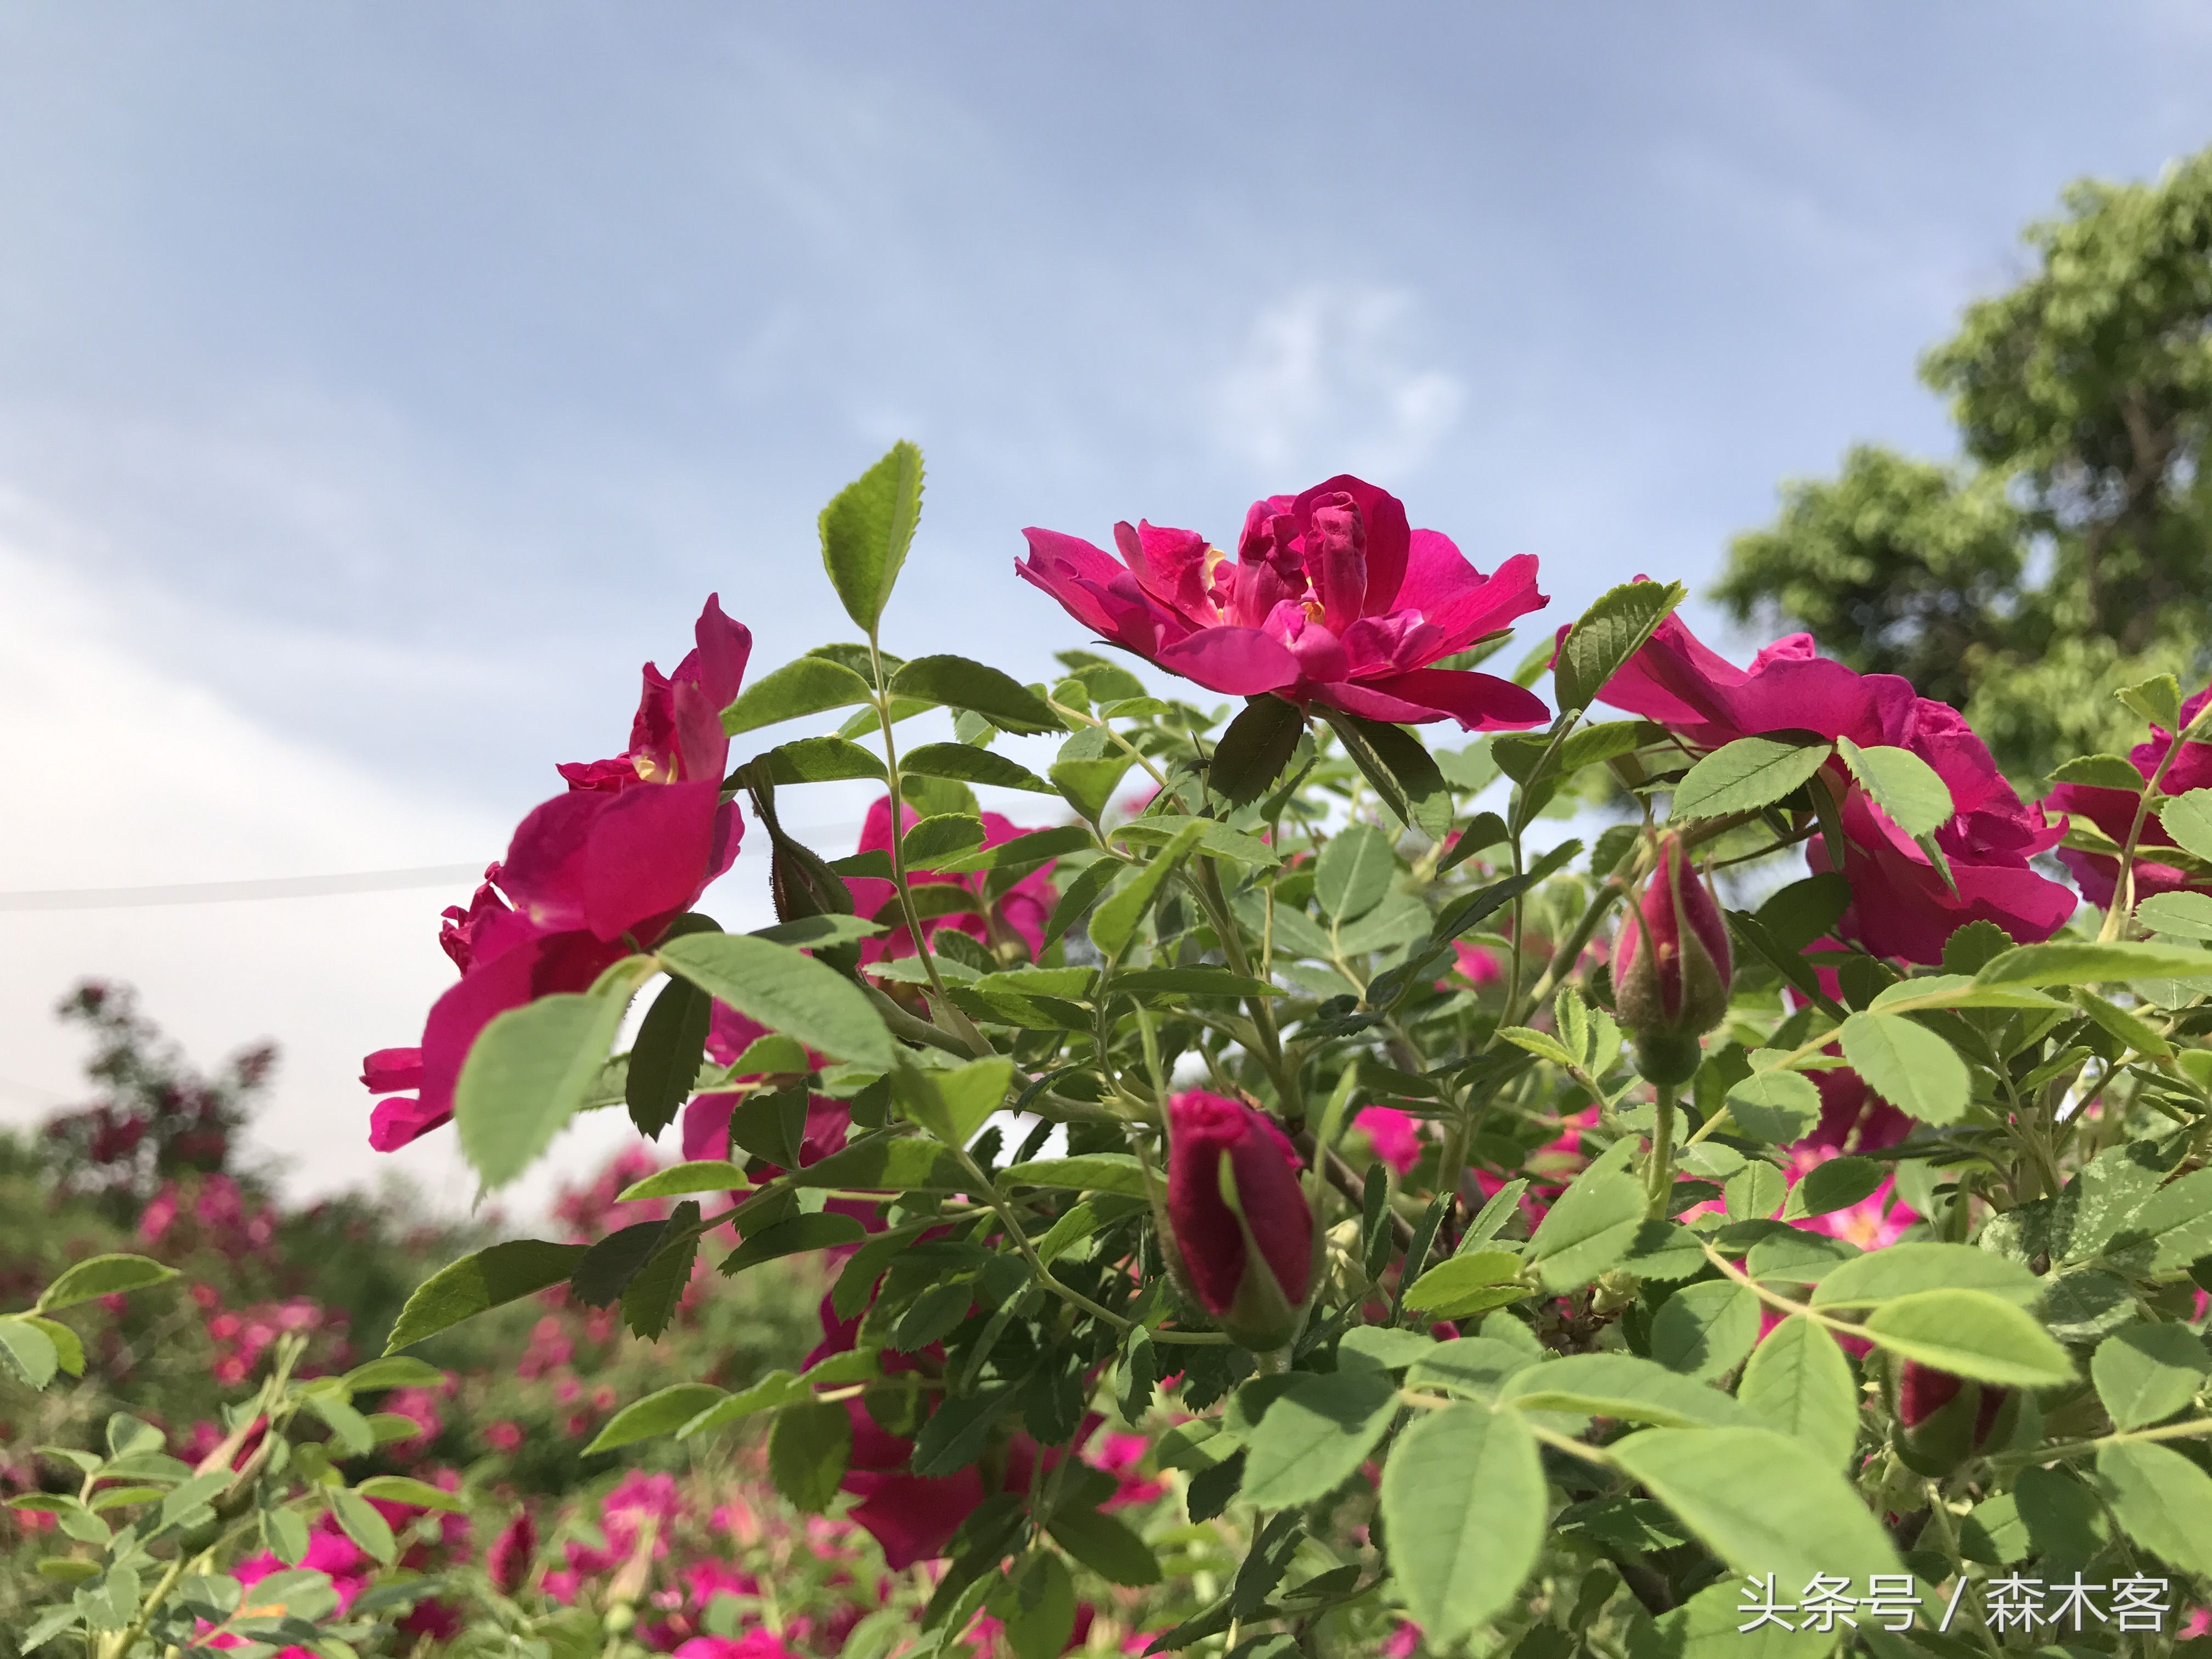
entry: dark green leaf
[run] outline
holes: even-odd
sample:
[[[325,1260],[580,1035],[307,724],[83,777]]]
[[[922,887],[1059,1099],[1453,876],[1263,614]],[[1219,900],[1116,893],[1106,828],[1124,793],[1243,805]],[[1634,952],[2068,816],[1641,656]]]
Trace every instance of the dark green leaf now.
[[[804,1513],[820,1514],[836,1496],[849,1462],[852,1446],[852,1421],[844,1404],[812,1401],[785,1406],[778,1413],[769,1440],[770,1474],[778,1491]]]
[[[964,743],[939,743],[920,746],[901,757],[901,773],[1045,793],[1054,793],[1052,786],[1027,768],[1005,756]]]
[[[699,1207],[696,1200],[684,1200],[670,1218],[666,1239],[621,1290],[621,1303],[624,1321],[634,1335],[656,1341],[666,1330],[690,1279],[697,1255]]]
[[[868,1000],[857,986],[823,963],[788,947],[744,935],[696,933],[665,942],[657,952],[663,966],[771,1030],[784,1032],[822,1053],[888,1071],[896,1060],[897,1049]]]
[[[587,1456],[653,1437],[672,1434],[726,1396],[724,1389],[700,1382],[683,1382],[665,1387],[620,1409],[583,1450]]]
[[[1553,670],[1556,698],[1562,712],[1589,708],[1609,680],[1649,639],[1665,617],[1686,597],[1686,590],[1679,583],[1662,584],[1640,580],[1613,588],[1595,600],[1575,623],[1559,646]]]
[[[731,736],[811,714],[868,702],[872,696],[868,683],[851,669],[823,659],[809,656],[797,659],[749,685],[720,715],[725,732]]]
[[[921,509],[923,465],[921,453],[912,443],[901,441],[854,483],[843,489],[822,511],[818,522],[824,567],[848,615],[872,637],[908,550]]]
[[[973,711],[1006,730],[1016,732],[1046,733],[1064,730],[1048,705],[1038,696],[1000,671],[957,655],[943,654],[920,658],[904,664],[892,678],[890,690],[895,695]]]
[[[1826,761],[1832,749],[1829,741],[1810,733],[1774,732],[1738,738],[1698,760],[1676,787],[1671,816],[1677,819],[1714,817],[1755,810],[1783,799],[1804,785]]]
[[[413,1291],[386,1345],[385,1353],[392,1353],[477,1314],[567,1280],[586,1252],[586,1246],[519,1240],[496,1244],[444,1267]]]
[[[1407,825],[1419,829],[1433,840],[1441,841],[1449,831],[1452,811],[1450,788],[1420,741],[1400,726],[1364,719],[1316,704],[1348,755],[1390,810]]]
[[[766,751],[751,764],[766,769],[775,783],[786,785],[856,779],[885,781],[886,775],[881,760],[869,750],[845,738],[831,736],[795,739]]]
[[[1448,1652],[1508,1605],[1535,1563],[1545,1528],[1545,1483],[1534,1439],[1520,1417],[1463,1402],[1426,1413],[1415,1421],[1393,1448],[1381,1479],[1381,1503],[1393,1575],[1409,1611],[1431,1646]]]
[[[768,1260],[856,1243],[866,1235],[860,1222],[853,1217],[829,1212],[798,1216],[772,1225],[747,1238],[721,1263],[720,1271],[727,1276]]]
[[[1269,695],[1252,697],[1221,735],[1210,763],[1208,781],[1213,791],[1234,805],[1246,805],[1263,795],[1291,760],[1304,727],[1304,718],[1294,706]]]
[[[655,997],[642,1022],[625,1072],[625,1101],[635,1127],[647,1139],[658,1138],[690,1095],[701,1063],[713,1008],[713,999],[685,981],[671,978]]]
[[[1048,1528],[1053,1539],[1079,1561],[1111,1583],[1133,1587],[1159,1583],[1162,1572],[1152,1550],[1123,1522],[1091,1508],[1060,1509],[1053,1515]]]

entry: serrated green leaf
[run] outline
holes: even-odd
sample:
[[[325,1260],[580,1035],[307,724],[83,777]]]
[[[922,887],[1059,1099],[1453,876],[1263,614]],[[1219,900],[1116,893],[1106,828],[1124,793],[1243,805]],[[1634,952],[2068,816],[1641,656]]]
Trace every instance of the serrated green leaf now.
[[[845,610],[856,624],[873,635],[906,557],[921,511],[923,464],[920,450],[903,440],[823,508],[818,522],[824,567]]]
[[[2112,1507],[2124,1530],[2139,1545],[2175,1567],[2198,1577],[2212,1575],[2212,1478],[2182,1455],[2161,1444],[2125,1443],[2105,1447],[2097,1456],[2097,1473],[2111,1493]]]
[[[1092,1508],[1076,1507],[1057,1510],[1047,1526],[1051,1537],[1079,1561],[1111,1583],[1138,1588],[1160,1582],[1163,1572],[1153,1552],[1133,1530],[1115,1517]]]
[[[16,1379],[33,1389],[42,1389],[52,1378],[58,1366],[58,1353],[53,1342],[40,1330],[21,1319],[0,1316],[0,1361]]]
[[[1994,959],[1976,975],[1976,982],[1984,985],[2067,986],[2212,975],[2212,951],[2142,941],[2112,941],[2102,943],[2064,942],[2015,947]]]
[[[2176,1413],[2191,1402],[2212,1370],[2212,1358],[2197,1336],[2183,1326],[2137,1324],[2128,1327],[2103,1340],[2091,1358],[2091,1376],[2095,1389],[2117,1429],[2125,1431],[2155,1423]]]
[[[1650,1330],[1650,1358],[1670,1370],[1700,1380],[1717,1377],[1743,1362],[1758,1340],[1761,1304],[1750,1286],[1722,1279],[1690,1285],[1671,1295],[1653,1316]]]
[[[1048,703],[1035,693],[1000,671],[958,655],[938,654],[909,660],[892,676],[890,690],[893,695],[973,711],[1006,731],[1030,733],[1057,732],[1064,730]]]
[[[1358,1471],[1399,1411],[1395,1385],[1387,1371],[1353,1368],[1327,1375],[1302,1373],[1270,1407],[1249,1437],[1242,1494],[1245,1500],[1264,1510],[1295,1506],[1318,1499]]]
[[[1848,1361],[1838,1342],[1825,1328],[1801,1315],[1781,1320],[1753,1352],[1737,1389],[1738,1403],[1748,1418],[1809,1447],[1829,1469],[1843,1468],[1856,1443],[1859,1398]]]
[[[901,756],[901,773],[1049,794],[1054,793],[1053,786],[1029,769],[1006,757],[963,743],[940,743],[920,746]]]
[[[1832,750],[1832,744],[1811,733],[1773,732],[1738,738],[1698,760],[1676,787],[1670,814],[1675,819],[1714,817],[1751,811],[1781,799],[1800,788],[1825,764]]]
[[[1366,720],[1325,706],[1316,705],[1346,752],[1388,807],[1404,823],[1440,842],[1449,830],[1452,809],[1450,789],[1421,741],[1397,726]]]
[[[773,1030],[782,1032],[822,1053],[888,1072],[896,1062],[898,1050],[864,992],[830,966],[787,946],[744,935],[693,933],[664,942],[656,952],[661,965]]]
[[[1575,1179],[1551,1207],[1530,1241],[1528,1258],[1538,1265],[1546,1288],[1557,1294],[1577,1288],[1618,1262],[1627,1251],[1645,1215],[1646,1200],[1641,1185],[1632,1176],[1601,1164],[1595,1164]]]
[[[2137,907],[2134,917],[2139,927],[2171,938],[2212,941],[2212,895],[2187,890],[2157,894],[2143,900]]]
[[[812,714],[869,702],[872,695],[867,682],[847,665],[821,658],[807,656],[795,659],[748,686],[720,714],[724,732],[732,736]]]
[[[1914,1242],[1889,1246],[1844,1261],[1820,1278],[1811,1298],[1812,1306],[1829,1310],[1875,1306],[1899,1297],[1935,1289],[1968,1288],[1994,1295],[2019,1307],[2033,1306],[2043,1291],[2044,1283],[2021,1263],[1968,1246],[1932,1242]]]
[[[1850,1015],[1838,1032],[1844,1057],[1875,1091],[1922,1121],[1939,1126],[1958,1121],[1971,1103],[1970,1079],[1965,1064],[1943,1039],[1901,1015],[1863,1012]]]
[[[588,1250],[586,1246],[520,1239],[494,1245],[441,1269],[410,1295],[386,1344],[385,1352],[390,1355],[474,1315],[565,1281]]]
[[[1556,699],[1562,712],[1589,708],[1606,684],[1650,638],[1656,629],[1687,595],[1683,585],[1640,580],[1614,587],[1599,597],[1574,623],[1559,647],[1553,668]]]
[[[177,1270],[145,1257],[129,1254],[101,1254],[76,1262],[49,1285],[35,1304],[36,1311],[44,1314],[106,1295],[126,1293],[178,1277]]]
[[[1390,838],[1372,823],[1354,823],[1330,839],[1324,846],[1316,862],[1314,890],[1325,915],[1340,923],[1352,921],[1370,910],[1389,890],[1399,867]]]
[[[1859,1328],[1875,1342],[1909,1359],[1979,1382],[2010,1387],[2054,1387],[2075,1380],[2075,1369],[2064,1349],[2030,1316],[2015,1304],[1981,1290],[1947,1288],[1919,1291],[1882,1303]]]
[[[1740,1575],[1774,1575],[1778,1584],[1802,1586],[1817,1573],[1843,1574],[1855,1579],[1899,1571],[1895,1552],[1882,1528],[1847,1482],[1809,1446],[1761,1426],[1699,1430],[1650,1429],[1629,1436],[1608,1448],[1616,1464],[1667,1506],[1696,1536]]]
[[[1518,1372],[1500,1389],[1500,1401],[1528,1410],[1569,1412],[1675,1427],[1717,1426],[1738,1421],[1737,1403],[1724,1393],[1652,1360],[1623,1352],[1571,1355]]]
[[[1948,787],[1931,765],[1909,750],[1892,745],[1859,746],[1847,738],[1838,738],[1837,750],[1874,804],[1910,836],[1930,836],[1954,816],[1956,810]]]
[[[871,751],[847,739],[831,735],[794,739],[764,752],[751,764],[765,769],[771,780],[779,786],[858,779],[885,782],[886,775],[882,761]]]
[[[1207,773],[1208,787],[1235,806],[1258,800],[1280,776],[1293,757],[1304,729],[1304,718],[1297,708],[1271,695],[1252,697],[1219,736]]]
[[[2212,860],[2212,788],[2199,788],[2183,793],[2163,803],[2156,813],[2166,833],[2177,846],[2198,858]]]
[[[1518,1416],[1462,1402],[1422,1416],[1397,1441],[1386,1463],[1381,1484],[1381,1502],[1396,1586],[1429,1644],[1448,1652],[1507,1605],[1537,1561],[1545,1521],[1545,1483],[1534,1439]]]
[[[1425,1271],[1404,1294],[1404,1306],[1437,1319],[1455,1319],[1504,1305],[1533,1292],[1516,1283],[1522,1264],[1517,1255],[1504,1251],[1482,1251],[1453,1256]]]
[[[1102,902],[1092,915],[1089,931],[1094,945],[1109,958],[1117,957],[1127,945],[1167,876],[1197,842],[1204,830],[1201,822],[1194,821],[1185,824],[1170,842]]]

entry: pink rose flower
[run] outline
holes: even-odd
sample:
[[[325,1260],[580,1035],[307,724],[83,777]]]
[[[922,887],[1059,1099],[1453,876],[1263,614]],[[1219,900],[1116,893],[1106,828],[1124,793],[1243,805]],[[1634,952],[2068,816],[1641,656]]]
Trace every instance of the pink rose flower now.
[[[451,1120],[453,1087],[473,1040],[496,1015],[548,994],[586,991],[607,966],[656,939],[735,859],[744,825],[734,805],[720,799],[728,739],[720,733],[720,709],[737,696],[751,639],[710,597],[696,626],[697,646],[668,677],[649,665],[628,752],[610,760],[561,767],[570,789],[535,808],[517,829],[504,860],[491,866],[467,909],[448,908],[441,940],[463,975],[431,1008],[419,1049],[379,1049],[364,1062],[363,1084],[374,1093],[416,1089],[379,1103],[371,1114],[371,1146],[391,1152]]]
[[[964,933],[990,947],[1017,939],[1032,958],[1042,949],[1044,928],[1054,898],[1048,862],[1032,869],[995,900],[986,899],[984,872],[913,872],[910,879],[913,886],[956,884],[975,896],[975,908],[924,919],[922,926],[926,937],[947,929]],[[892,931],[861,943],[861,961],[866,963],[915,955],[915,946],[890,880],[863,877],[848,880],[858,916],[885,923]],[[890,851],[890,803],[887,795],[871,805],[855,852]],[[983,848],[996,847],[1026,832],[1000,813],[987,811],[981,814],[985,830]],[[909,827],[918,817],[910,805],[904,815]]]
[[[2032,871],[2028,861],[2061,840],[2064,830],[2019,798],[1962,717],[1948,705],[1919,696],[1897,675],[1864,675],[1816,654],[1810,635],[1790,635],[1759,652],[1748,669],[1737,669],[1695,639],[1678,617],[1668,617],[1649,643],[1601,689],[1602,702],[1660,723],[1693,751],[1712,750],[1744,736],[1796,729],[1865,745],[1906,748],[1929,764],[1949,787],[1956,811],[1935,834],[1958,884],[1954,894],[1921,847],[1875,808],[1838,757],[1822,769],[1841,802],[1844,874],[1854,893],[1844,928],[1875,954],[1935,963],[1952,932],[1974,920],[1991,921],[2021,944],[2045,940],[2063,924],[2077,901],[2065,887]],[[1816,872],[1828,867],[1825,844],[1817,837],[1808,846],[1808,860]]]
[[[2084,817],[2117,842],[2124,844],[2137,811],[2139,797],[2133,792],[2062,782],[2045,798],[2044,805],[2056,813]],[[2118,885],[2118,859],[2065,848],[2057,854],[2075,878],[2087,901],[2101,908],[2111,904]],[[2212,786],[2212,744],[2191,743],[2175,758],[2160,785],[2162,794],[2172,796]],[[2135,888],[2137,899],[2180,890],[2212,890],[2210,885],[2150,856],[2136,861]],[[2173,748],[2175,735],[2154,726],[2150,738],[2131,749],[2128,758],[2147,781]],[[2154,812],[2146,817],[2137,844],[2139,851],[2175,846]],[[2212,699],[2212,686],[2186,702],[2179,713],[2185,727]]]
[[[1125,523],[1115,526],[1119,562],[1086,540],[1035,527],[1025,531],[1030,556],[1016,569],[1102,638],[1213,691],[1248,697],[1270,692],[1302,708],[1315,702],[1370,719],[1408,724],[1455,719],[1467,731],[1520,729],[1543,724],[1549,713],[1533,694],[1493,675],[1434,666],[1547,602],[1536,588],[1537,560],[1519,555],[1486,578],[1443,534],[1410,528],[1402,503],[1375,486],[1343,474],[1294,496],[1267,497],[1249,508],[1233,563],[1194,532]]]
[[[1365,1134],[1376,1156],[1401,1176],[1413,1169],[1421,1153],[1420,1121],[1407,1113],[1386,1107],[1364,1108],[1355,1115],[1352,1127]]]

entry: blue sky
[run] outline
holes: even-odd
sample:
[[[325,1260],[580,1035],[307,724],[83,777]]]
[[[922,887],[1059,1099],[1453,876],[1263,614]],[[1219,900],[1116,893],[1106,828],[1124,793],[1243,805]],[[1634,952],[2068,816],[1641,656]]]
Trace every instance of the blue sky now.
[[[1231,534],[1249,499],[1353,469],[1387,484],[1481,563],[1537,553],[1558,617],[1634,572],[1708,579],[1730,533],[1769,517],[1780,477],[1825,471],[1856,438],[1941,450],[1947,428],[1912,367],[1967,301],[2021,269],[2015,233],[2081,173],[2140,177],[2212,138],[2212,23],[2190,6],[1061,4],[1055,7],[269,4],[0,6],[0,574],[1,724],[16,765],[58,772],[8,837],[8,890],[294,874],[487,859],[562,760],[619,747],[641,659],[674,657],[708,589],[754,627],[760,667],[848,632],[818,573],[811,519],[824,498],[902,434],[928,453],[928,513],[890,629],[895,648],[964,648],[1033,675],[1076,631],[1009,568],[1030,522],[1093,535],[1127,515]],[[188,1036],[218,1048],[275,1024],[300,1055],[282,1113],[355,1133],[335,1055],[406,1036],[386,1027],[442,975],[425,920],[446,895],[0,922],[40,963],[0,981],[13,1113],[70,1085],[43,1009],[73,971],[127,971],[167,994]],[[272,937],[306,991],[266,1004]]]

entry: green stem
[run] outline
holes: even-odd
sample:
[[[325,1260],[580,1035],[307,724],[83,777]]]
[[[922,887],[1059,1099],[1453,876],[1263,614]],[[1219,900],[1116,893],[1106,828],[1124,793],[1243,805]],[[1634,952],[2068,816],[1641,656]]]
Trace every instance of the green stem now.
[[[1679,1085],[1654,1085],[1654,1124],[1647,1176],[1650,1216],[1664,1220],[1674,1183],[1674,1132]]]
[[[2202,714],[2175,735],[2172,743],[2146,784],[2120,853],[2118,881],[2098,937],[2101,943],[2123,939],[2135,905],[2135,854],[2154,797],[2184,746],[2206,722],[2206,714]]]

